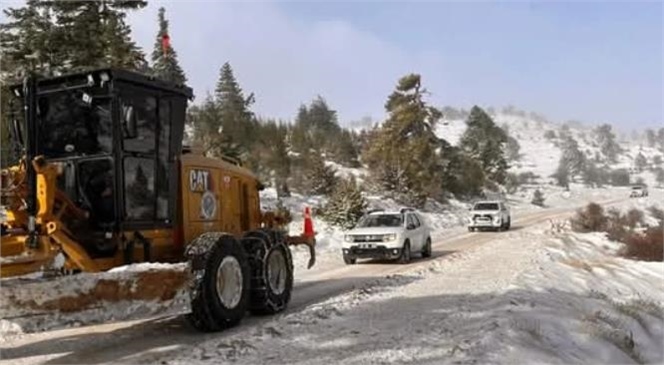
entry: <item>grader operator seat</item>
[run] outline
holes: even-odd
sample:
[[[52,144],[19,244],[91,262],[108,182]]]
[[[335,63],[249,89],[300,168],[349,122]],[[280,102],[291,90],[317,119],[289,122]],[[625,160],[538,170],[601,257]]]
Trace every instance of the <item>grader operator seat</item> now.
[[[62,172],[57,178],[57,189],[80,209],[88,213],[85,232],[76,231],[85,236],[85,242],[96,256],[112,256],[120,242],[120,232],[148,227],[170,228],[176,222],[178,174],[177,158],[181,154],[186,104],[193,94],[190,88],[165,83],[143,75],[118,69],[103,69],[45,79],[29,79],[23,84],[11,88],[17,99],[12,102],[13,139],[19,146],[18,154],[30,161],[40,155],[48,162],[57,164]],[[29,191],[26,198],[27,214],[34,215],[38,208],[35,196],[34,169],[28,162],[26,166]],[[21,113],[22,105],[28,106],[25,113]]]

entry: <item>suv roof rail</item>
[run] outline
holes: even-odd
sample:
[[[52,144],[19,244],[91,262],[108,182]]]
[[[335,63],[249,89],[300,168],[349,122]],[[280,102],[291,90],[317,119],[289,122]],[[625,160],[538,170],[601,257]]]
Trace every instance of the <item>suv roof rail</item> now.
[[[400,209],[400,213],[402,213],[402,214],[406,212],[415,212],[415,209],[407,207],[405,207]]]
[[[378,208],[376,209],[371,209],[367,211],[366,212],[365,214],[367,215],[378,212],[384,212],[385,210],[386,209]]]

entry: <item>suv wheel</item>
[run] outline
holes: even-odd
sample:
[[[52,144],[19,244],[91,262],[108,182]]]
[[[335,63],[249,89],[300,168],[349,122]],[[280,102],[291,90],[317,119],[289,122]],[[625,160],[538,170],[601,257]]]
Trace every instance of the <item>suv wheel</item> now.
[[[348,255],[344,255],[343,258],[345,264],[348,265],[352,265],[356,264],[356,258],[347,256]]]
[[[432,253],[432,248],[431,237],[427,238],[426,242],[422,250],[421,254],[423,258],[427,258],[431,257]]]
[[[407,240],[404,244],[401,255],[397,261],[401,264],[406,264],[410,262],[411,256],[410,244]]]
[[[505,230],[509,230],[511,227],[511,218],[512,217],[508,218],[508,220],[505,226]]]
[[[505,226],[505,224],[503,220],[501,219],[500,225],[496,228],[495,229],[496,231],[501,232],[504,230]]]

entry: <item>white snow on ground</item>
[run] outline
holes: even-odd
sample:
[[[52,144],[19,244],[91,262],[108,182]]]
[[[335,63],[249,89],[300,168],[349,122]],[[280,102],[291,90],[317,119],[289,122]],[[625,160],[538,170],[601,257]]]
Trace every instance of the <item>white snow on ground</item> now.
[[[372,283],[351,292],[308,307],[302,311],[278,317],[259,327],[245,328],[231,334],[206,341],[174,358],[155,358],[154,362],[165,361],[169,364],[212,363],[231,361],[238,364],[274,363],[285,364],[309,364],[332,363],[356,364],[393,362],[405,363],[663,363],[664,313],[663,266],[661,262],[637,262],[617,257],[618,244],[608,241],[603,235],[552,231],[545,224],[512,232],[475,249],[453,254],[401,274],[377,279]]]

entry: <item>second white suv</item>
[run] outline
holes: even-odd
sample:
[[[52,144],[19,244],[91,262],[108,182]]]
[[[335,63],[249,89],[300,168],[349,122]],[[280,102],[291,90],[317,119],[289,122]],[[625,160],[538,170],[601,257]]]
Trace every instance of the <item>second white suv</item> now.
[[[362,217],[354,228],[345,234],[342,249],[343,257],[345,264],[355,264],[358,258],[372,258],[395,259],[402,263],[406,263],[410,261],[412,253],[420,253],[422,257],[430,257],[432,253],[430,230],[420,215],[412,209],[406,208],[395,212],[373,211]]]
[[[636,185],[632,187],[629,198],[636,197],[644,197],[648,196],[648,192],[647,187],[640,185]]]
[[[499,201],[481,201],[474,204],[473,208],[470,211],[468,230],[472,232],[473,231],[483,229],[500,230],[508,230],[511,226],[511,215],[509,210],[503,202]]]

